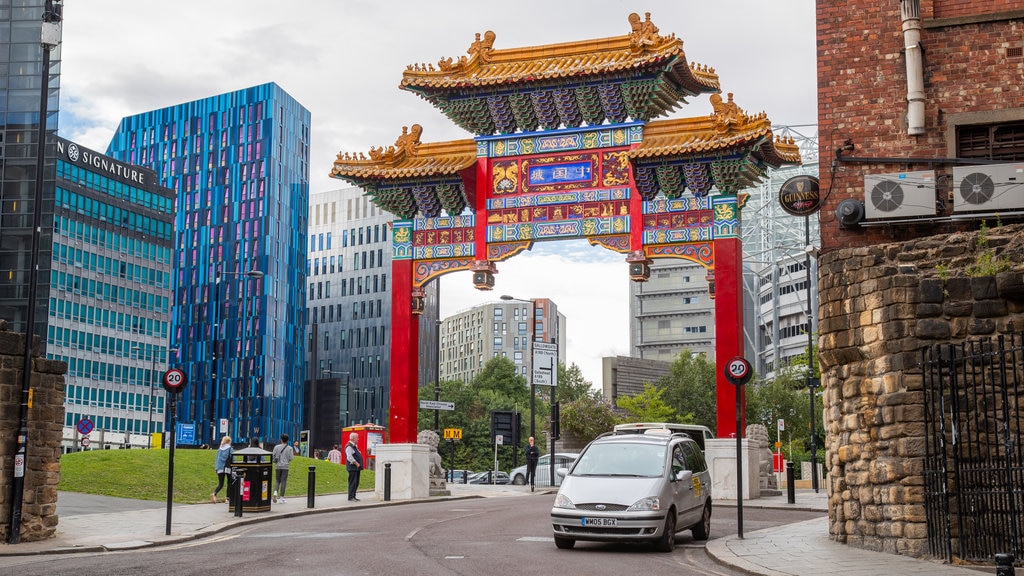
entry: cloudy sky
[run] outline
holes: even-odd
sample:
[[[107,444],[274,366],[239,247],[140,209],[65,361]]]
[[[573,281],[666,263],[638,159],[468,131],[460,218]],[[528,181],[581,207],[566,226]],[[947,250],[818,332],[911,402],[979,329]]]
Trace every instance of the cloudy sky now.
[[[311,192],[348,186],[327,176],[338,152],[367,152],[370,147],[392,144],[405,125],[421,124],[425,143],[472,137],[414,94],[397,89],[405,66],[464,55],[477,32],[495,31],[495,48],[502,49],[621,35],[629,33],[628,14],[649,12],[661,34],[681,37],[688,60],[715,68],[724,92],[735,92],[735,102],[748,113],[766,112],[774,124],[805,125],[816,123],[814,0],[650,0],[643,2],[616,0],[518,0],[511,2],[452,0],[393,0],[389,2],[348,0],[176,0],[170,3],[129,0],[65,0],[61,74],[60,136],[103,152],[122,117],[273,81],[312,112]],[[508,293],[517,298],[551,297],[568,319],[568,362],[580,365],[585,377],[600,387],[601,356],[629,353],[627,268],[621,255],[582,243],[538,244],[532,251],[500,264],[493,293],[474,291],[467,272],[449,275],[442,280],[442,317]],[[707,98],[698,98],[674,113],[673,117],[706,115],[711,111]]]

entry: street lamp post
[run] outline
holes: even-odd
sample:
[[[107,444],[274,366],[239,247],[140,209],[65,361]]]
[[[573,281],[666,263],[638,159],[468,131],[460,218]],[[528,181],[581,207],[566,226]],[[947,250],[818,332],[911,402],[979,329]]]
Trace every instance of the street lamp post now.
[[[810,228],[808,215],[805,219],[805,253],[807,314],[807,327],[808,345],[807,356],[808,366],[806,380],[809,393],[810,413],[810,432],[811,472],[812,487],[816,494],[819,490],[816,450],[815,404],[814,400],[815,390],[820,382],[813,377],[813,350],[812,307],[811,298],[812,294],[811,281],[811,264],[812,256],[816,254],[816,250],[810,243]]]
[[[214,446],[216,441],[218,416],[217,411],[218,379],[220,355],[219,347],[221,343],[220,338],[220,286],[222,276],[243,276],[260,279],[264,277],[264,272],[254,269],[243,272],[227,272],[222,270],[222,266],[218,264],[215,280],[213,340],[213,359],[211,370],[210,419],[210,425],[211,433],[209,441],[209,446]]]
[[[20,543],[21,522],[25,472],[28,468],[28,415],[33,363],[33,349],[41,240],[43,195],[51,52],[59,43],[62,17],[62,0],[46,0],[43,11],[40,38],[42,57],[38,129],[37,133],[33,209],[33,221],[30,254],[30,264],[27,269],[28,283],[28,299],[25,316],[23,374],[17,440],[13,457],[13,473],[10,510],[10,520],[7,539],[8,544]]]
[[[530,401],[529,405],[530,411],[530,437],[535,437],[535,386],[533,378],[533,353],[534,343],[536,339],[536,304],[535,300],[522,300],[509,295],[502,295],[499,299],[507,301],[529,302],[531,306],[530,318],[528,318],[530,339],[527,351],[527,356],[530,360],[529,365]]]
[[[434,390],[435,398],[435,402],[440,402],[440,365],[441,329],[442,321],[436,320],[436,335],[435,358],[435,385]],[[440,437],[439,418],[439,411],[436,407],[434,410],[434,430]]]

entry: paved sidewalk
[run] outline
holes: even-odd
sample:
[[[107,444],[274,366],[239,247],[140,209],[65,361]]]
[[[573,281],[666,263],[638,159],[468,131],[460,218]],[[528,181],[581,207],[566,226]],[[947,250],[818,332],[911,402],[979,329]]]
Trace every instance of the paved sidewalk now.
[[[0,545],[0,557],[27,555],[144,548],[204,538],[244,523],[263,522],[278,518],[350,508],[401,505],[410,501],[380,501],[370,492],[363,492],[359,502],[348,502],[345,494],[316,496],[314,509],[307,508],[306,497],[289,498],[285,504],[274,504],[269,512],[248,513],[236,518],[226,504],[175,504],[172,509],[171,534],[166,535],[167,509],[163,503],[107,498],[61,492],[58,502],[60,521],[56,538],[41,542],[25,542],[14,545]],[[750,574],[770,576],[878,576],[927,574],[931,576],[975,576],[995,573],[995,566],[965,567],[858,549],[831,541],[828,534],[826,491],[797,490],[794,504],[789,504],[785,494],[744,501],[744,509],[769,508],[822,511],[822,518],[748,533],[741,539],[735,534],[707,542],[707,554],[722,564]],[[520,497],[530,495],[528,487],[449,484],[451,498],[484,497]],[[735,501],[717,501],[716,506],[735,506]],[[95,511],[117,509],[111,512]]]

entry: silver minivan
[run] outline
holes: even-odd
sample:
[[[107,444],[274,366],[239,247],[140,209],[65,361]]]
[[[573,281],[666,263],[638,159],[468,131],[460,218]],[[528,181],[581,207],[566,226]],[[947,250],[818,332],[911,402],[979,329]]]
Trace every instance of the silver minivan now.
[[[666,430],[649,430],[642,434],[605,434],[592,441],[582,452],[570,470],[559,470],[565,475],[551,511],[555,545],[561,549],[570,549],[579,541],[626,542],[650,542],[663,552],[674,549],[676,532],[690,530],[696,540],[705,540],[709,538],[712,507],[710,474],[701,449],[695,441],[687,435]]]

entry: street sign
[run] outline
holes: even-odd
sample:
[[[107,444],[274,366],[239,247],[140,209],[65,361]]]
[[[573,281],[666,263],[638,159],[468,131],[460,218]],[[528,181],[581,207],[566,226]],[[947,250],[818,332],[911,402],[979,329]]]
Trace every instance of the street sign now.
[[[163,387],[170,393],[179,393],[187,383],[187,378],[184,372],[179,369],[173,368],[166,371],[163,376]]]
[[[84,449],[84,447],[88,447],[90,444],[90,439],[87,437],[83,437],[81,440],[81,445]]]
[[[454,402],[435,401],[427,400],[419,400],[419,408],[424,409],[447,410],[454,410],[455,406]]]
[[[191,445],[195,443],[195,424],[178,423],[177,428],[177,434],[176,443],[178,444]]]
[[[503,436],[501,435],[496,435],[495,438],[495,444],[498,445],[503,445]]]
[[[94,428],[94,425],[90,418],[83,418],[78,421],[76,426],[79,433],[85,436],[91,433]]]
[[[746,359],[740,356],[736,356],[729,360],[725,366],[724,375],[727,381],[737,386],[745,385],[752,378],[752,367]]]
[[[540,386],[556,386],[557,382],[557,373],[558,351],[557,344],[553,343],[533,342],[533,355],[532,384]]]
[[[446,440],[462,440],[462,432],[463,432],[461,428],[445,428],[443,431],[443,438]]]

